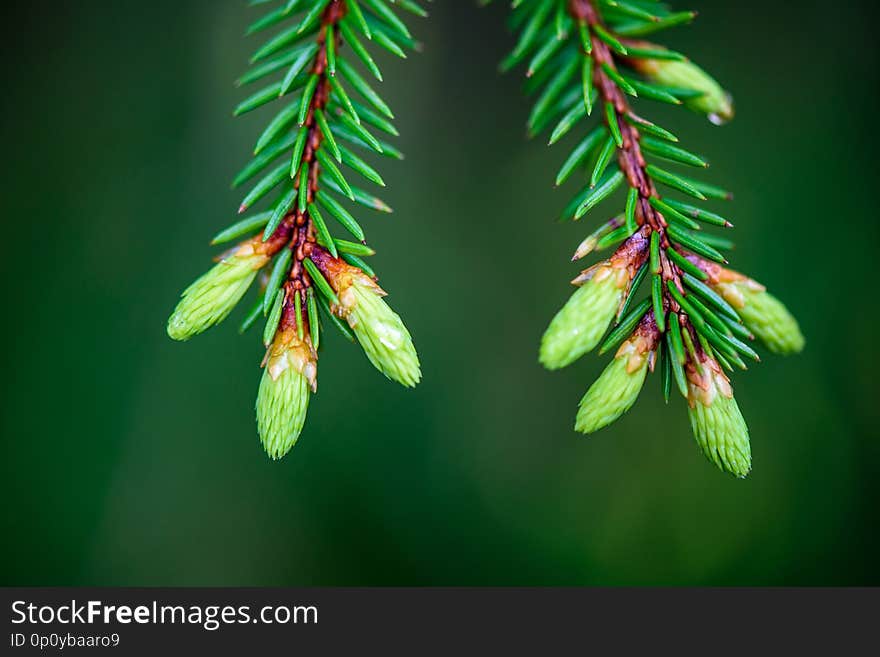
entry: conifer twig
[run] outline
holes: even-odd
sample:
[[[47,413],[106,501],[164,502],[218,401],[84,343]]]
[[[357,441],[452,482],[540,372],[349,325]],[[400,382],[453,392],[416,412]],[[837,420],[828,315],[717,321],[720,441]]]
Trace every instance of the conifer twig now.
[[[248,27],[249,34],[281,26],[252,56],[252,67],[238,82],[244,87],[277,73],[282,77],[246,98],[234,111],[239,116],[282,98],[293,97],[270,122],[257,141],[253,158],[236,177],[232,186],[253,185],[238,209],[243,214],[275,189],[279,195],[268,209],[239,221],[215,236],[214,245],[250,236],[222,257],[216,266],[187,289],[167,324],[170,337],[184,341],[223,320],[241,299],[260,271],[263,290],[241,327],[243,333],[263,315],[267,318],[262,337],[267,348],[257,404],[258,431],[270,457],[279,459],[293,447],[303,427],[310,395],[317,390],[317,354],[321,341],[321,313],[348,338],[359,342],[373,365],[391,379],[409,387],[420,380],[419,362],[407,328],[385,302],[373,269],[361,258],[373,255],[360,225],[342,199],[385,213],[391,209],[372,194],[349,183],[346,168],[383,187],[381,175],[352,148],[400,158],[398,151],[372,134],[375,129],[396,136],[391,110],[364,75],[349,62],[349,51],[360,61],[362,68],[381,83],[382,74],[363,40],[374,43],[402,58],[415,43],[393,6],[423,16],[427,13],[411,0],[391,4],[386,0],[251,0],[251,5],[272,5],[271,9]],[[335,239],[327,222],[335,220],[354,240]]]
[[[723,267],[728,262],[722,252],[733,245],[726,239],[704,231],[704,227],[732,228],[728,220],[698,205],[669,196],[667,189],[700,201],[732,199],[727,191],[655,165],[653,159],[700,168],[708,166],[702,158],[680,147],[673,133],[635,114],[631,100],[639,98],[686,106],[720,125],[733,117],[732,99],[708,74],[678,53],[643,40],[642,36],[691,21],[696,12],[676,12],[655,0],[514,0],[511,22],[519,34],[515,48],[502,64],[503,70],[527,62],[528,91],[540,92],[529,119],[529,132],[535,135],[554,124],[549,143],[556,143],[594,111],[602,122],[576,145],[557,175],[557,186],[581,169],[586,182],[564,212],[563,219],[579,220],[623,186],[627,191],[623,214],[602,223],[577,248],[573,261],[602,248],[616,247],[614,254],[575,277],[576,291],[551,322],[541,342],[540,361],[549,369],[563,368],[599,345],[602,352],[614,350],[615,358],[581,400],[575,429],[588,434],[615,421],[635,403],[647,373],[659,365],[663,392],[667,400],[674,385],[686,399],[696,440],[708,458],[722,469],[744,478],[752,468],[749,435],[724,369],[745,368],[745,359],[759,360],[749,342],[757,336],[771,351],[788,354],[802,350],[804,341],[797,324],[784,306],[755,281]],[[649,288],[643,302],[635,301],[642,283]]]

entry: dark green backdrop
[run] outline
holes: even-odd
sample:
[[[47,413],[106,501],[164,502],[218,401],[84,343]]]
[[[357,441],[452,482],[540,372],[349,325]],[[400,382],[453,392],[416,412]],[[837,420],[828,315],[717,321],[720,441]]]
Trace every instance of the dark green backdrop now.
[[[469,1],[434,2],[430,20],[415,23],[425,51],[402,64],[385,59],[386,91],[398,116],[406,162],[384,165],[394,215],[365,219],[390,302],[406,319],[422,356],[424,384],[405,392],[373,371],[359,350],[334,336],[326,344],[306,431],[296,449],[282,463],[270,463],[260,449],[252,417],[262,351],[257,333],[242,338],[227,324],[184,346],[168,340],[163,326],[180,290],[210,264],[209,236],[233,219],[238,195],[227,188],[267,117],[263,114],[233,121],[229,112],[241,95],[231,83],[258,42],[241,38],[251,12],[239,1],[123,1],[10,4],[4,24],[3,122],[4,290],[2,414],[3,476],[2,584],[291,584],[879,584],[877,358],[875,121],[876,55],[866,2],[818,3],[694,1],[698,24],[667,33],[666,40],[712,70],[738,98],[738,119],[721,129],[686,111],[647,110],[712,161],[711,178],[735,189],[736,265],[769,285],[797,313],[808,340],[805,354],[787,360],[771,357],[733,380],[753,438],[754,472],[748,481],[735,481],[710,467],[693,443],[683,403],[664,404],[653,379],[633,412],[611,429],[586,439],[571,431],[577,401],[603,365],[592,355],[562,373],[545,373],[536,362],[537,342],[577,270],[567,259],[590,225],[553,223],[567,196],[550,185],[565,152],[523,139],[527,108],[517,76],[499,76],[496,64],[513,42],[502,22],[506,4],[480,11]]]

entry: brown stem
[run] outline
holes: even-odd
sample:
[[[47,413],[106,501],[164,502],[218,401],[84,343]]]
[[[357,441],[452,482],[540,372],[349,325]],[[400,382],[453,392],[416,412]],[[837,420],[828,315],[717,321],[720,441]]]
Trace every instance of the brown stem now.
[[[647,165],[640,147],[640,133],[637,127],[626,119],[634,115],[625,94],[603,69],[603,65],[617,71],[614,52],[596,33],[596,25],[606,28],[592,0],[569,0],[569,11],[576,21],[586,24],[591,32],[593,68],[593,82],[604,103],[610,103],[614,109],[614,116],[622,137],[622,146],[617,149],[619,165],[627,180],[630,187],[636,189],[638,193],[635,216],[638,225],[647,225],[650,231],[658,233],[660,240],[661,275],[664,282],[663,296],[665,309],[677,314],[681,308],[664,287],[670,280],[683,292],[680,269],[666,256],[665,250],[672,245],[666,231],[667,223],[663,216],[650,203],[651,197],[660,198],[657,190],[646,169]],[[686,315],[678,314],[679,321],[686,329]]]
[[[299,188],[303,167],[308,171],[307,182],[308,186],[307,201],[312,204],[317,193],[320,170],[316,155],[323,141],[323,135],[318,125],[316,115],[319,110],[325,110],[330,101],[331,91],[328,69],[327,40],[330,27],[335,27],[345,16],[348,10],[345,0],[332,0],[325,9],[321,19],[321,26],[318,37],[319,47],[312,64],[311,73],[319,77],[305,120],[301,127],[306,127],[307,134],[300,167],[292,181],[295,190]],[[302,262],[315,251],[324,251],[317,243],[314,226],[308,210],[300,211],[298,205],[287,214],[270,241],[274,240],[279,235],[291,235],[279,248],[291,248],[293,252],[292,264],[285,286],[285,302],[279,329],[292,328],[302,325],[305,333],[309,333],[307,314],[305,310],[305,295],[312,282]],[[299,292],[301,296],[302,317],[297,317],[294,295]],[[338,30],[334,29],[333,36],[337,52],[343,41]]]

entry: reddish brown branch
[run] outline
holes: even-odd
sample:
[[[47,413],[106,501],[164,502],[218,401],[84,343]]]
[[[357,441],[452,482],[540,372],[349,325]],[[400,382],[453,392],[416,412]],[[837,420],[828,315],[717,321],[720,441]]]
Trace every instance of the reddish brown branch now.
[[[330,101],[331,91],[328,70],[327,38],[331,27],[335,27],[345,16],[348,10],[345,0],[332,0],[324,11],[318,36],[319,47],[310,70],[311,74],[320,76],[302,126],[306,128],[307,133],[299,170],[291,181],[295,189],[299,189],[303,167],[308,171],[307,182],[308,186],[307,205],[313,203],[319,187],[320,166],[316,157],[323,141],[323,136],[317,121],[317,112],[325,110]],[[305,293],[313,284],[303,264],[304,259],[317,250],[324,251],[317,243],[314,226],[307,209],[300,210],[298,200],[295,208],[289,212],[270,240],[277,243],[276,236],[290,235],[277,250],[287,247],[293,250],[292,264],[285,286],[285,303],[278,330],[303,326],[306,333],[309,333],[307,315],[305,309]],[[302,317],[297,317],[294,296],[298,291],[301,295]],[[337,52],[343,41],[337,29],[333,33]]]
[[[617,149],[618,163],[631,188],[637,189],[638,195],[635,214],[636,223],[646,225],[660,236],[661,274],[665,283],[671,280],[683,292],[680,269],[666,255],[664,250],[672,246],[665,229],[667,225],[663,215],[650,204],[651,197],[660,198],[657,189],[647,171],[647,165],[640,147],[640,131],[626,119],[634,115],[626,95],[604,70],[603,65],[617,71],[613,49],[597,36],[595,28],[599,26],[605,28],[599,13],[595,8],[593,0],[569,0],[569,11],[576,21],[587,25],[591,33],[593,68],[593,83],[604,103],[610,103],[614,109],[614,116],[622,138],[622,146]],[[678,304],[664,287],[664,308],[674,312],[680,311]]]

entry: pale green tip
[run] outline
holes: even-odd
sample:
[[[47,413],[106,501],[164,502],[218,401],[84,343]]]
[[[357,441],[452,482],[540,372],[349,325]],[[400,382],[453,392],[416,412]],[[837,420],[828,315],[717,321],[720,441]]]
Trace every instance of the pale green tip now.
[[[575,430],[582,433],[591,433],[611,424],[631,408],[636,401],[645,380],[648,368],[647,358],[633,373],[626,372],[630,359],[627,354],[613,359],[589,389],[580,403],[575,425]]]
[[[751,471],[751,453],[748,429],[735,399],[718,393],[708,406],[700,399],[693,400],[693,406],[688,409],[694,435],[698,444],[708,459],[714,463],[722,470],[744,479]]]
[[[348,316],[348,322],[369,360],[376,368],[390,379],[408,387],[413,387],[419,383],[421,376],[419,359],[410,334],[400,317],[384,301],[374,288],[355,281],[347,291],[344,303],[352,310]]]
[[[737,284],[742,294],[744,305],[738,311],[744,323],[751,332],[766,345],[769,350],[775,353],[786,355],[800,352],[804,348],[805,339],[795,318],[777,298],[765,291],[752,289],[743,284]]]
[[[273,379],[268,368],[264,369],[256,404],[256,411],[259,435],[263,446],[268,456],[274,460],[280,459],[290,451],[296,443],[305,423],[310,395],[309,382],[304,375],[291,366],[281,372],[277,379]]]
[[[615,314],[621,300],[622,290],[615,285],[614,276],[608,276],[597,282],[595,277],[576,290],[551,322],[543,336],[540,348],[539,359],[542,365],[548,369],[553,370],[567,366],[597,346]]]
[[[224,320],[242,298],[258,273],[253,267],[253,260],[249,258],[231,257],[221,261],[184,291],[180,300],[167,323],[167,334],[174,340],[187,340]]]
[[[720,124],[730,121],[734,116],[734,108],[731,95],[723,89],[715,79],[694,63],[689,61],[657,61],[653,62],[656,69],[649,75],[652,80],[662,85],[702,92],[700,96],[684,99],[684,104],[692,110],[705,114],[713,123]]]

